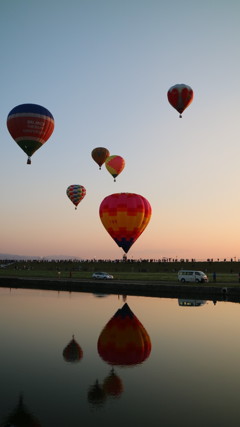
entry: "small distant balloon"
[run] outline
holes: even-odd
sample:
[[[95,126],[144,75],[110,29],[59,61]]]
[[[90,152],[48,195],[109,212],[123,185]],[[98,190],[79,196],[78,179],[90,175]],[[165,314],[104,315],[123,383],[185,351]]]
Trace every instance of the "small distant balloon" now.
[[[99,169],[101,169],[101,167],[107,158],[108,157],[110,156],[110,153],[108,149],[103,147],[98,147],[94,149],[93,149],[91,154],[94,161],[99,165]]]
[[[66,193],[67,195],[71,201],[75,206],[75,209],[77,209],[77,207],[81,200],[85,197],[86,193],[86,190],[84,186],[80,185],[71,185],[67,188]]]
[[[121,173],[125,166],[125,161],[121,156],[117,155],[112,155],[106,158],[105,164],[106,168],[111,175],[113,176],[114,180],[115,181],[116,181],[116,177]]]
[[[152,211],[150,203],[143,196],[133,193],[115,193],[104,198],[100,205],[99,212],[100,218],[103,225],[106,230],[119,247],[120,247],[127,253],[136,240],[137,240],[147,226],[150,220]]]
[[[31,164],[31,157],[50,137],[54,129],[54,119],[51,113],[46,108],[36,104],[22,104],[13,108],[8,115],[7,120],[7,128],[12,137],[19,146],[28,156],[27,164]]]
[[[169,103],[181,114],[179,116],[181,119],[183,111],[190,105],[193,99],[194,94],[192,89],[190,86],[183,84],[176,84],[169,89],[167,95]]]

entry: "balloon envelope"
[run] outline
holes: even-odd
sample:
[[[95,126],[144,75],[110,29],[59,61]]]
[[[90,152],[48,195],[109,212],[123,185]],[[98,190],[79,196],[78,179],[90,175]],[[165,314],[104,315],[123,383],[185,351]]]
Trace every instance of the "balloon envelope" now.
[[[112,155],[106,158],[105,164],[106,168],[111,175],[113,176],[114,180],[115,181],[116,181],[116,177],[121,173],[125,166],[125,161],[121,156],[117,155]]]
[[[81,200],[85,197],[86,193],[86,190],[84,186],[80,185],[70,185],[67,189],[66,191],[67,195],[72,202],[75,206],[75,210],[76,209]]]
[[[189,106],[193,99],[193,91],[191,87],[187,85],[183,84],[176,84],[169,89],[167,94],[169,103],[180,113],[180,117],[182,117],[182,114],[185,109]]]
[[[151,340],[146,330],[142,324],[130,309],[126,302],[123,307],[116,312],[103,329],[98,339],[97,348],[98,346],[98,352],[102,359],[109,364],[114,365],[122,366],[139,364],[146,360],[149,356],[151,351]]]
[[[51,113],[46,108],[36,104],[22,104],[13,108],[8,115],[7,120],[7,126],[10,134],[19,146],[28,156],[28,163],[31,163],[30,157],[49,139],[54,129],[54,119]]]
[[[98,147],[94,149],[93,149],[91,154],[94,161],[99,165],[99,169],[101,169],[101,167],[107,158],[108,156],[109,158],[110,154],[109,150],[103,147]]]
[[[133,244],[143,232],[150,221],[152,209],[150,203],[143,196],[133,193],[116,193],[106,197],[101,203],[99,210],[100,218],[104,227],[119,247],[123,248],[124,252],[127,253]]]

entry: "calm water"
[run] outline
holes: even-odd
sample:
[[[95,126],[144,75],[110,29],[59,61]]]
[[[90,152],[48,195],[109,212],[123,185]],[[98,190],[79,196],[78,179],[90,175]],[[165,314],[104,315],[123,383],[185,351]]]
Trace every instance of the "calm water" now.
[[[240,307],[238,303],[218,302],[214,305],[210,300],[204,303],[174,299],[108,295],[104,296],[84,293],[0,289],[0,336],[1,340],[0,365],[0,403],[0,426],[84,427],[100,425],[105,427],[142,426],[155,427],[159,425],[170,427],[178,425],[191,426],[238,426],[240,413]],[[74,334],[74,346],[67,347]]]

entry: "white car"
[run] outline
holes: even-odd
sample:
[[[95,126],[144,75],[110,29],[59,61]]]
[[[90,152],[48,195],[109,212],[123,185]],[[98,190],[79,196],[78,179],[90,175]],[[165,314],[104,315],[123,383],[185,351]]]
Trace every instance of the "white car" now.
[[[111,279],[115,278],[111,275],[105,272],[95,272],[94,274],[93,272],[92,278],[99,279]]]

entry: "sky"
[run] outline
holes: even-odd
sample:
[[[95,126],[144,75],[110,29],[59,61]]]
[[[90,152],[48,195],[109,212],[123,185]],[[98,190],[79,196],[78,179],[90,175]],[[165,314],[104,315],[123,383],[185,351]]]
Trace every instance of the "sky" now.
[[[152,217],[146,229],[128,252],[128,258],[137,259],[185,258],[206,259],[240,258],[240,197],[239,193],[240,171],[239,117],[240,75],[239,25],[240,5],[239,0],[181,0],[54,0],[1,0],[0,7],[1,102],[0,107],[0,166],[1,198],[0,253],[34,256],[71,256],[86,259],[121,259],[123,253],[104,228],[99,217],[99,207],[103,199],[110,194],[122,192],[138,193],[148,199],[152,208]],[[54,116],[55,128],[51,137],[32,157],[32,165],[26,165],[27,156],[18,146],[9,134],[6,124],[7,115],[14,106],[25,103],[35,103],[46,107]],[[101,171],[91,157],[92,149],[101,146],[108,148],[111,155],[121,155],[125,160],[126,166],[115,182],[103,164]],[[168,88],[180,82],[191,86],[194,92],[194,99],[181,118],[167,100]],[[66,188],[72,184],[84,185],[87,194],[76,210],[66,195]]]

